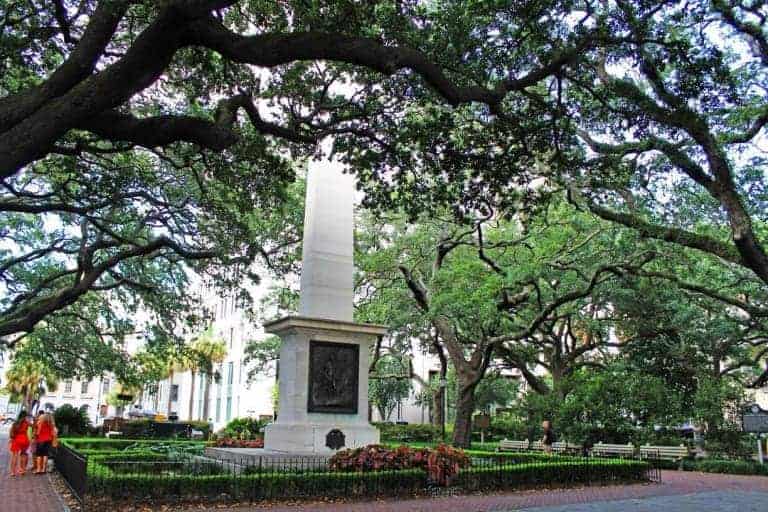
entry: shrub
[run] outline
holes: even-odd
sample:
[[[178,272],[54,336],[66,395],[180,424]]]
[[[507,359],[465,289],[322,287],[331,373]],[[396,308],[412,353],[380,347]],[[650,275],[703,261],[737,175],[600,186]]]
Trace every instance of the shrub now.
[[[425,467],[430,450],[426,448],[416,449],[405,446],[390,448],[380,445],[370,445],[363,448],[348,449],[337,452],[329,461],[329,469],[333,471],[370,471],[421,468]]]
[[[254,440],[263,437],[263,430],[268,421],[265,421],[253,418],[235,418],[229,422],[226,426],[216,434],[222,437],[246,440]]]
[[[71,435],[86,435],[91,427],[91,423],[87,414],[84,410],[78,409],[69,404],[65,404],[54,410],[54,418],[58,431],[62,436]]]
[[[154,426],[161,423],[146,419],[125,421],[120,428],[125,438],[141,439],[152,438],[167,438],[180,437],[178,434],[174,435],[164,435]],[[172,423],[178,426],[179,430],[183,430],[185,426],[193,429],[202,431],[203,435],[206,439],[210,436],[211,428],[210,424],[204,421],[191,421],[187,422]]]
[[[235,448],[264,448],[264,443],[263,439],[234,439],[230,437],[225,437],[223,438],[219,438],[214,441],[214,446],[218,447]]]
[[[426,470],[432,482],[445,486],[449,485],[452,478],[456,476],[461,468],[470,467],[470,459],[463,451],[442,444],[433,449],[429,448],[416,449],[405,446],[400,446],[393,449],[379,445],[371,445],[361,448],[341,451],[334,455],[329,462],[329,470],[334,471],[357,471],[361,472],[370,471],[397,470],[419,468]]]
[[[439,440],[441,435],[440,428],[429,424],[415,424],[401,425],[390,423],[375,423],[374,426],[378,428],[380,432],[382,441],[402,443],[409,442],[433,442]]]
[[[135,473],[116,472],[101,461],[95,462],[93,458],[88,460],[89,502],[103,498],[140,502],[215,500],[237,501],[305,498],[366,497],[423,493],[428,487],[428,475],[423,469],[417,468],[387,471],[341,472],[316,471],[304,472],[276,472],[269,469],[236,473],[204,475],[170,474],[157,475],[141,471],[139,465],[134,465]],[[604,459],[584,460],[550,457],[546,461],[521,464],[496,464],[485,467],[472,467],[462,470],[450,483],[463,491],[521,488],[555,483],[569,485],[600,481],[609,482],[641,481],[646,479],[648,465],[641,461]]]
[[[741,459],[750,457],[753,454],[755,441],[750,435],[735,429],[723,429],[715,431],[708,432],[705,441],[705,449],[714,458],[737,458]]]
[[[523,421],[519,418],[504,413],[504,415],[492,416],[489,428],[485,430],[485,441],[498,441],[503,439],[522,440],[529,438],[531,431],[530,427]],[[473,433],[473,440],[479,441],[481,437],[479,430]]]
[[[712,473],[748,475],[763,475],[768,476],[768,466],[759,464],[755,461],[741,460],[704,459],[698,460],[686,460],[682,462],[682,469],[686,471],[696,471]]]

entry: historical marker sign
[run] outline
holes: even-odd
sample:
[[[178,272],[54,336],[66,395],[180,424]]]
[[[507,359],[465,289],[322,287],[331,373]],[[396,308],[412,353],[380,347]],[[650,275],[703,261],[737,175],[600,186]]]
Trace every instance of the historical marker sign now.
[[[332,429],[326,436],[326,447],[327,447],[333,450],[338,450],[341,448],[345,447],[345,436],[342,431],[337,429]]]
[[[357,414],[358,410],[359,345],[351,344],[310,341],[308,397],[308,412],[328,413]]]
[[[742,424],[744,432],[757,433],[768,433],[768,411],[764,410],[757,404],[752,404],[744,408],[742,419]]]

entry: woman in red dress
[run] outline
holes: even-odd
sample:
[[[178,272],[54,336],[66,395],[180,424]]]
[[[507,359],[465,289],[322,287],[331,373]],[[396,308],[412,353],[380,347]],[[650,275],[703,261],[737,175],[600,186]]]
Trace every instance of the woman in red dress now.
[[[47,470],[47,462],[53,442],[56,437],[56,430],[53,418],[50,413],[45,413],[39,419],[35,427],[36,431],[35,435],[36,445],[34,456],[34,474],[44,474]]]
[[[27,419],[27,413],[23,409],[19,414],[16,421],[11,425],[9,448],[11,453],[10,468],[10,476],[23,476],[26,472],[28,457],[27,452],[30,442],[29,434],[28,432],[30,425]]]

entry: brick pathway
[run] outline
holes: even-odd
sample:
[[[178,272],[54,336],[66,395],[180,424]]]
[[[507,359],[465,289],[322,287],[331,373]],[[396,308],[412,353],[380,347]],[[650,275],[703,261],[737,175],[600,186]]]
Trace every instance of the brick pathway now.
[[[29,471],[26,476],[10,478],[8,474],[9,457],[7,428],[3,428],[0,434],[0,511],[5,512],[61,512],[64,508],[58,496],[53,489],[48,476],[32,475]]]
[[[701,512],[705,511],[728,512],[764,512],[768,506],[768,493],[737,491],[717,491],[703,493],[678,496],[653,497],[641,499],[595,502],[586,504],[573,504],[550,507],[525,509],[520,512]]]
[[[768,510],[768,477],[724,475],[670,471],[663,471],[662,484],[647,484],[513,492],[501,494],[462,496],[428,499],[391,500],[351,503],[312,503],[296,505],[284,505],[269,507],[269,512],[482,512],[505,512],[538,507],[551,507],[567,505],[561,508],[554,508],[551,512],[580,511],[610,512],[625,510],[659,512],[673,511],[662,506],[653,506],[655,497],[676,497],[679,501],[690,495],[714,495],[715,502],[721,497],[718,493],[730,496],[747,495],[747,499],[764,498],[765,505],[756,510]],[[614,504],[627,505],[626,499],[642,504],[647,503],[652,506],[632,509],[612,508]],[[230,508],[230,512],[240,512],[264,510],[261,506]],[[716,507],[680,508],[681,511],[719,511]],[[578,504],[598,504],[602,505],[577,509]],[[738,512],[748,512],[755,509],[745,506],[738,508]]]

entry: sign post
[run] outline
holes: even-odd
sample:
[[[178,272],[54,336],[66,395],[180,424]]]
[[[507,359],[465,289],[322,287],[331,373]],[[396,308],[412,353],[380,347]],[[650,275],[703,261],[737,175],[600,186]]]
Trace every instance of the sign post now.
[[[742,424],[744,432],[754,433],[758,434],[758,460],[761,465],[764,464],[764,454],[762,444],[763,440],[761,434],[768,433],[768,411],[761,408],[758,404],[754,403],[746,406],[743,411],[742,418]]]
[[[476,426],[480,429],[481,433],[481,443],[484,443],[484,436],[485,430],[489,428],[490,424],[490,416],[487,414],[478,414],[475,418],[474,422]]]

